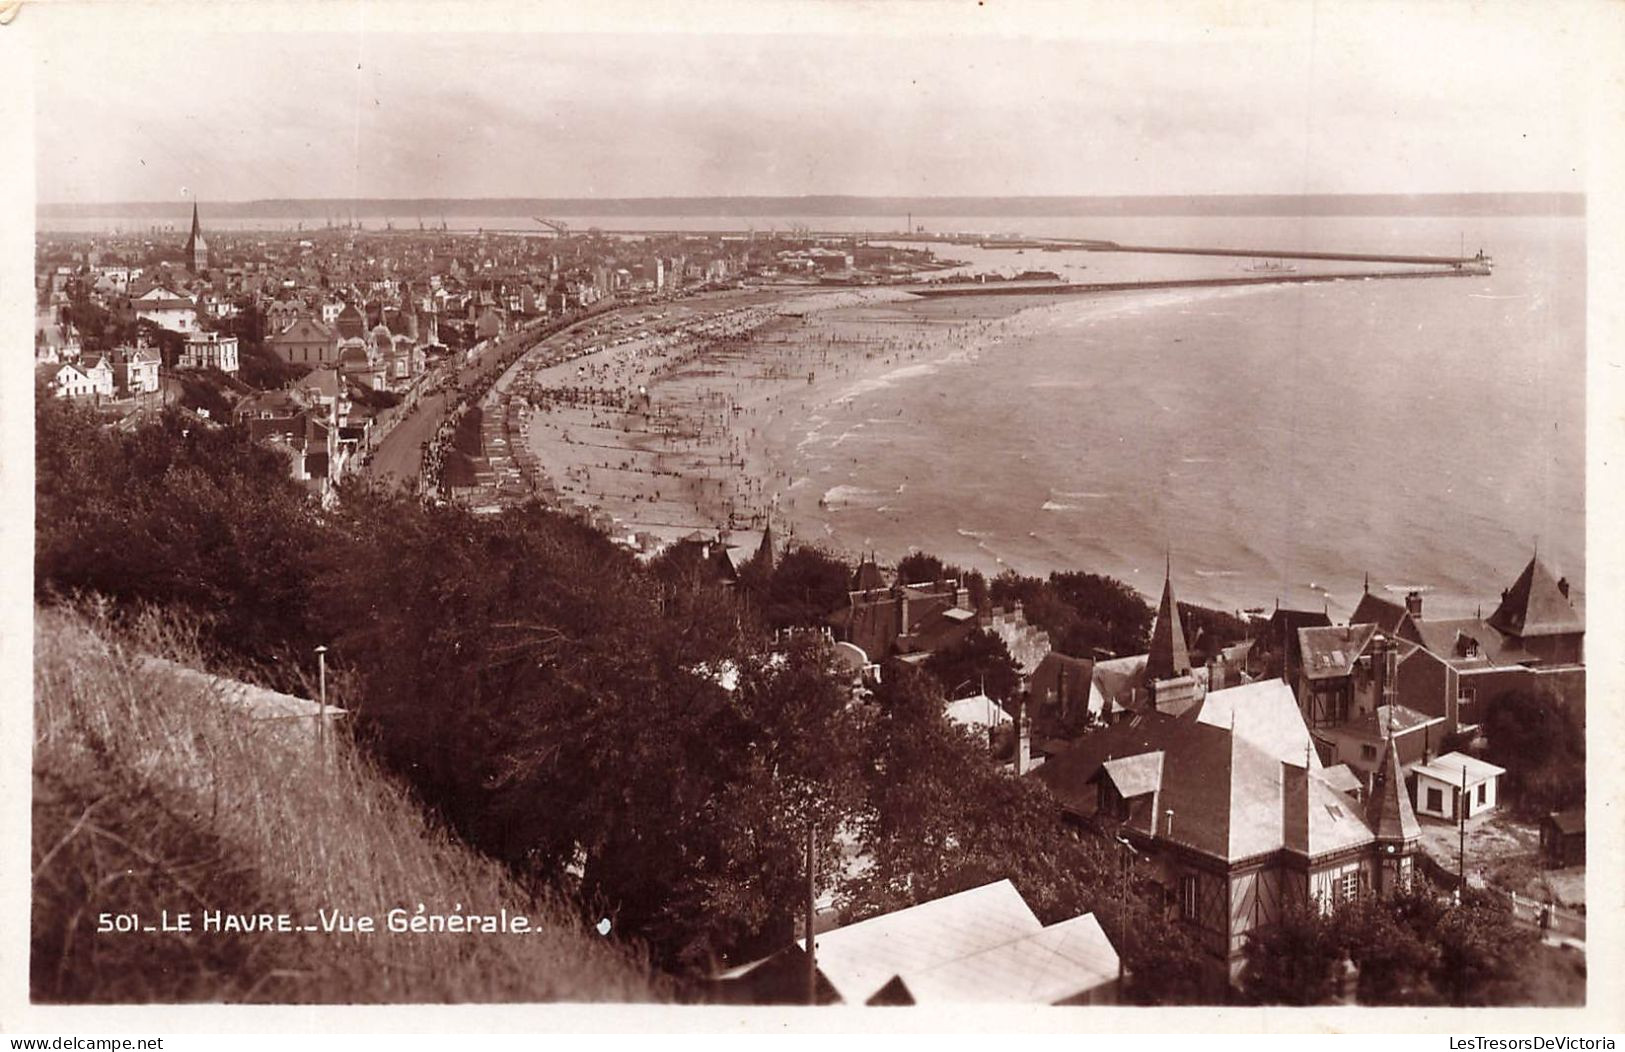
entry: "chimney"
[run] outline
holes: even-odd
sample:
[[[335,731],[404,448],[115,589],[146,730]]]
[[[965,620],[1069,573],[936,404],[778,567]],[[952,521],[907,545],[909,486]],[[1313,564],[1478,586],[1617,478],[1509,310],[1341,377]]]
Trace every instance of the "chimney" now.
[[[1422,615],[1422,596],[1420,592],[1416,591],[1409,591],[1405,598],[1405,607],[1408,613],[1414,618],[1420,619]]]
[[[957,588],[955,594],[955,607],[962,609],[970,609],[969,589],[961,583]],[[1566,583],[1560,582],[1559,587],[1563,589],[1566,596]]]

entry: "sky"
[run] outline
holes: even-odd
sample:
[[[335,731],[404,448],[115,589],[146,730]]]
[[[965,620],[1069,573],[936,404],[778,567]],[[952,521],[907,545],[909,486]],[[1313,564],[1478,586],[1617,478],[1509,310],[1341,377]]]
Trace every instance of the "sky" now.
[[[257,20],[242,12],[191,17],[171,4],[114,26],[40,14],[34,27],[36,199],[57,202],[304,197],[568,197],[848,194],[891,195],[1018,195],[1576,191],[1584,189],[1589,85],[1583,5],[1206,4],[1170,8],[1153,22],[1113,4],[1032,4],[978,21],[968,3],[775,4],[677,23],[623,3],[605,20],[557,17],[561,8],[442,8],[439,20],[410,20],[386,3],[366,4],[349,18]]]

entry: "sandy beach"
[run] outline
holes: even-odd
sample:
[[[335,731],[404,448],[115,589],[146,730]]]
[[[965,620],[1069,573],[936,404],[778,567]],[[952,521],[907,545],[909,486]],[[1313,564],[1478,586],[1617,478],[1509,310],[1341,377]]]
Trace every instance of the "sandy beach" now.
[[[822,520],[839,496],[794,473],[797,450],[820,438],[830,407],[954,357],[979,354],[1023,328],[1049,300],[924,301],[891,289],[759,292],[702,299],[623,313],[582,334],[578,357],[548,365],[545,354],[519,363],[504,387],[509,420],[516,420],[521,465],[535,489],[559,504],[610,516],[618,533],[646,532],[666,540],[698,530],[758,531],[771,519],[779,533],[822,539]]]

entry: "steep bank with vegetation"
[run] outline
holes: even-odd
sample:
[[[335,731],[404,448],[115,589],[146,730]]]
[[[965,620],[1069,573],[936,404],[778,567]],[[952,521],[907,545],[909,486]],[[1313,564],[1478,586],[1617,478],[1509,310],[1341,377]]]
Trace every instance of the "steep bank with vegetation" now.
[[[360,752],[343,729],[329,737],[325,759],[314,749],[312,720],[262,720],[168,669],[143,663],[145,653],[166,653],[184,663],[197,660],[184,632],[148,613],[115,630],[106,620],[64,608],[36,609],[31,993],[46,1002],[371,1002],[651,1000],[662,996],[662,987],[632,954],[583,925],[577,912],[548,893],[532,894],[502,866],[477,854],[425,814],[406,789]],[[421,902],[432,912],[524,914],[540,931],[524,934],[390,933],[385,918],[391,909],[414,911]],[[203,913],[212,909],[231,914],[289,914],[296,926],[320,923],[320,910],[376,918],[375,934],[204,932]],[[162,914],[191,916],[193,932],[99,931],[134,913],[142,926],[162,926]]]

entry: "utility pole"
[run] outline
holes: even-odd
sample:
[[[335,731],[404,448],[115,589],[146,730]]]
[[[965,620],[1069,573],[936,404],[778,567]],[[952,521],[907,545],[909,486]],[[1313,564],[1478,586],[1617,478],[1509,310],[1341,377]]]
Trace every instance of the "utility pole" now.
[[[1459,841],[1459,851],[1458,874],[1460,903],[1465,903],[1466,884],[1465,875],[1465,820],[1467,801],[1467,789],[1466,768],[1464,763],[1462,770],[1460,793],[1457,806],[1458,813]]]
[[[809,816],[807,827],[806,858],[807,885],[805,933],[807,968],[807,1005],[817,1005],[817,972],[814,933],[814,923],[816,907],[815,870],[815,831],[814,824]]]
[[[324,763],[326,754],[325,741],[326,707],[325,676],[325,656],[327,649],[325,645],[319,645],[314,649],[318,657],[319,669],[319,710],[317,724],[317,745],[319,755]]]

